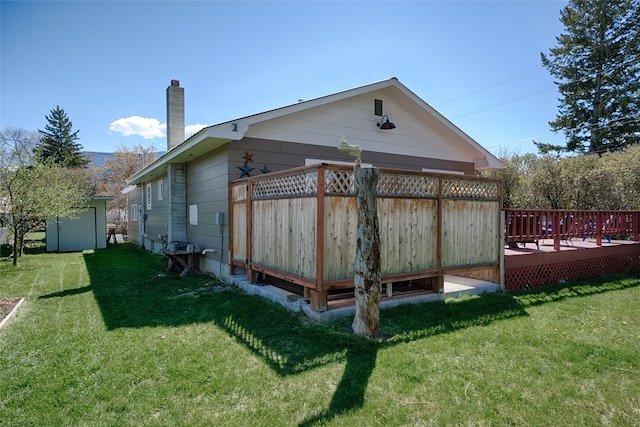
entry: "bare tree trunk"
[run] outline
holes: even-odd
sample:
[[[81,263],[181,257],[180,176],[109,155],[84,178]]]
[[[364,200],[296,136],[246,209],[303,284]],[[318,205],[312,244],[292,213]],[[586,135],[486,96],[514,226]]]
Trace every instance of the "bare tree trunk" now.
[[[20,239],[18,234],[19,232],[18,227],[15,227],[13,238],[13,255],[12,262],[13,266],[17,266],[17,260],[19,253],[19,247]]]
[[[355,271],[354,283],[355,289],[356,312],[352,325],[353,334],[374,338],[378,337],[380,332],[381,267],[379,228],[377,209],[377,193],[376,186],[378,179],[377,170],[372,168],[363,169],[356,166],[355,173],[355,191],[358,214],[356,258],[354,263]]]

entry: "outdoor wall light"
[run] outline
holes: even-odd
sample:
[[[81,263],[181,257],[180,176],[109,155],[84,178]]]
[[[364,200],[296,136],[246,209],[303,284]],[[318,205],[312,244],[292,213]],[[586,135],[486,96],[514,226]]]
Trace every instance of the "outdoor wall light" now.
[[[385,130],[395,129],[396,127],[395,123],[390,122],[388,117],[389,116],[386,115],[382,116],[381,120],[377,125],[380,129]],[[386,118],[386,121],[383,120]]]

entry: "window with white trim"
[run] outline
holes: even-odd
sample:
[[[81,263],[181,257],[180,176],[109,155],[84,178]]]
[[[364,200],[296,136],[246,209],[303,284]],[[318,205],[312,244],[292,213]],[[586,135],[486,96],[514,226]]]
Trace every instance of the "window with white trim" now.
[[[146,189],[146,204],[147,210],[151,210],[152,208],[152,187],[151,183],[148,183]]]
[[[164,182],[163,180],[159,180],[158,183],[158,195],[157,197],[159,201],[164,199]]]
[[[130,221],[138,221],[138,205],[136,204],[132,204],[130,208]]]

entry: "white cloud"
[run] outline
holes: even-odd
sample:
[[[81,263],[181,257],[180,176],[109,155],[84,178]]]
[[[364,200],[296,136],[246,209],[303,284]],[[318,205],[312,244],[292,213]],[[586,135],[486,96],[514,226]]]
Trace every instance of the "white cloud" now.
[[[119,133],[125,136],[137,135],[145,139],[151,139],[165,137],[166,127],[166,123],[160,123],[160,121],[154,118],[147,118],[139,116],[130,116],[132,117],[121,118],[111,123],[109,129],[111,131]]]
[[[115,121],[110,124],[109,130],[127,136],[137,135],[145,139],[149,139],[162,138],[166,137],[166,123],[160,123],[160,121],[154,118],[147,118],[139,116],[130,116],[132,117],[121,118]],[[185,138],[189,138],[202,129],[209,126],[208,124],[194,124],[185,126]]]
[[[193,124],[191,125],[187,125],[185,128],[185,138],[187,139],[198,132],[202,129],[211,125],[201,124]]]

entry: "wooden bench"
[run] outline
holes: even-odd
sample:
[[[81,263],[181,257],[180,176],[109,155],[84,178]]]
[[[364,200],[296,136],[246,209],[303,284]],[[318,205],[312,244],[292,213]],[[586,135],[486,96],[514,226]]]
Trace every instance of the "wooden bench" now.
[[[163,253],[168,259],[168,264],[167,271],[175,270],[180,272],[179,277],[183,277],[188,274],[193,275],[197,275],[201,274],[199,267],[199,262],[200,252],[181,250],[173,251],[173,252],[165,250]]]

